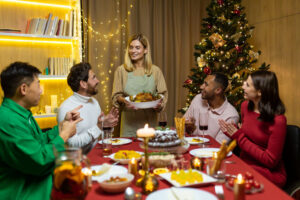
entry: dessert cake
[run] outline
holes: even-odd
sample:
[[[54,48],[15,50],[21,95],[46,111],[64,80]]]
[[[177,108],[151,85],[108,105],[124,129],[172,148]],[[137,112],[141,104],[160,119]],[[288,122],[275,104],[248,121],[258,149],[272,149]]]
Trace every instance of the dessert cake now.
[[[155,137],[150,139],[149,142],[149,146],[154,147],[168,147],[177,146],[181,144],[181,140],[179,139],[177,134],[175,130],[167,129],[163,130],[156,130],[155,133]]]

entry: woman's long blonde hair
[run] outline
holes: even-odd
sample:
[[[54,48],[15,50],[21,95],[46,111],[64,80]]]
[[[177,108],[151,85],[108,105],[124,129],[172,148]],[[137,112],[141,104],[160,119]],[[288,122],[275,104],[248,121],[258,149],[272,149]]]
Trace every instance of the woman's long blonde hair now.
[[[132,72],[135,68],[129,55],[129,47],[131,42],[135,40],[136,40],[140,41],[144,48],[147,49],[147,53],[144,56],[144,62],[145,74],[150,75],[151,75],[152,71],[152,65],[151,52],[150,45],[148,40],[144,35],[140,34],[136,34],[132,36],[131,37],[128,41],[124,61],[124,66],[127,71]]]

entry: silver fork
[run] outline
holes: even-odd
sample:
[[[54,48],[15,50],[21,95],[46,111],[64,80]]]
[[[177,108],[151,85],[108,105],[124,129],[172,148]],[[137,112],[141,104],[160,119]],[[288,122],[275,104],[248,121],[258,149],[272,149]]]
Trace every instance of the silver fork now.
[[[221,185],[215,185],[215,192],[219,199],[224,200],[225,199],[224,196],[223,186]]]

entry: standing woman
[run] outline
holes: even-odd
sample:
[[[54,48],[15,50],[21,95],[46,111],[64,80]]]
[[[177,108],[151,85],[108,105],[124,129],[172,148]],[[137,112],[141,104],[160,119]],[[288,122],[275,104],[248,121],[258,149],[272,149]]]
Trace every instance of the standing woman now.
[[[120,137],[136,137],[136,130],[143,127],[147,122],[151,127],[155,127],[157,123],[157,112],[159,112],[165,107],[168,97],[167,89],[164,77],[159,67],[152,64],[150,45],[147,38],[141,34],[136,34],[129,39],[126,51],[124,64],[118,67],[115,72],[112,95],[113,105],[121,109],[121,118]],[[159,103],[157,107],[149,109],[137,109],[131,106],[125,99],[126,96],[136,95],[143,92],[149,92],[153,94],[160,94],[164,95],[163,100]]]
[[[221,120],[219,121],[222,131],[233,139],[236,139],[241,150],[240,157],[247,163],[279,187],[283,187],[286,181],[286,174],[282,158],[282,154],[285,141],[286,131],[286,117],[284,116],[285,108],[279,96],[278,83],[275,73],[268,71],[256,71],[250,75],[243,85],[244,97],[247,101],[244,101],[241,106],[241,113],[242,125],[240,129],[237,129],[234,125]]]

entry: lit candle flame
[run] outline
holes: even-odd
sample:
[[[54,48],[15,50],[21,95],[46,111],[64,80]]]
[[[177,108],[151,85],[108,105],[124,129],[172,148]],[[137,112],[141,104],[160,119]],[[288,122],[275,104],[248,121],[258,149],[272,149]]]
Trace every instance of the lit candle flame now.
[[[238,174],[237,177],[237,183],[243,183],[244,181],[242,174]]]

